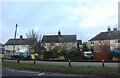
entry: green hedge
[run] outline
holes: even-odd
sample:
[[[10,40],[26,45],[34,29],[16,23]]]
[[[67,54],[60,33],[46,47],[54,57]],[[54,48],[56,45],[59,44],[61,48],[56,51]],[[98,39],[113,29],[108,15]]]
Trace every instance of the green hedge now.
[[[44,59],[56,58],[60,56],[59,55],[57,51],[45,51],[44,54]]]
[[[75,60],[80,60],[81,56],[81,55],[80,51],[76,50],[71,50],[66,52],[64,57],[65,57],[66,60],[70,60],[68,59]]]

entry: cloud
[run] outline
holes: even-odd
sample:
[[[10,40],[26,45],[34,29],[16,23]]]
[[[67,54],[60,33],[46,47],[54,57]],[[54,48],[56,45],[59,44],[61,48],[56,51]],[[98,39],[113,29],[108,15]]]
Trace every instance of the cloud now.
[[[72,21],[80,20],[77,24],[76,26],[80,27],[81,29],[81,27],[85,28],[90,27],[94,27],[105,24],[107,20],[108,22],[111,17],[115,17],[111,19],[114,20],[118,21],[117,20],[116,17],[118,16],[117,13],[117,7],[114,5],[118,3],[113,3],[113,0],[112,3],[115,4],[111,6],[111,2],[107,2],[107,4],[103,1],[102,3],[101,1],[101,5],[99,2],[100,1],[92,3],[95,5],[90,6],[89,3],[84,4],[86,5],[80,5],[82,6],[78,5],[77,7],[65,6],[64,9],[65,12],[68,13],[68,19]]]
[[[117,19],[118,14],[117,9],[117,1],[119,0],[94,0],[96,1],[90,0],[80,0],[80,2],[63,2],[48,2],[46,6],[45,4],[44,7],[40,8],[43,3],[26,3],[24,2],[15,4],[13,3],[4,3],[6,4],[4,7],[4,22],[3,20],[4,25],[3,29],[4,33],[4,40],[8,39],[14,35],[14,30],[16,22],[19,22],[18,24],[18,32],[17,34],[18,36],[22,34],[23,36],[28,31],[33,29],[43,35],[48,34],[57,34],[58,30],[62,30],[60,31],[64,34],[76,34],[79,39],[86,40],[87,40],[96,34],[95,34],[103,31],[106,30],[107,26],[110,25],[116,25],[118,18]],[[20,23],[19,21],[21,20],[23,20]],[[31,17],[26,17],[26,16],[30,16]],[[7,30],[6,28],[7,26]]]

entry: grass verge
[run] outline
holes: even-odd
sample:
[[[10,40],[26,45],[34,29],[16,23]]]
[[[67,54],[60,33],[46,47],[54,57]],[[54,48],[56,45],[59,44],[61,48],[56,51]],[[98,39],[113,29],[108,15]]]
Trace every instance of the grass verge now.
[[[118,75],[118,68],[116,67],[109,67],[95,66],[69,66],[71,67],[67,66],[60,66],[54,65],[40,64],[31,64],[23,63],[11,62],[5,61],[2,63],[3,67],[5,67],[3,66],[9,67],[23,69],[27,69],[39,71],[50,72],[55,72],[69,74],[85,75],[92,75],[105,76],[109,76]]]

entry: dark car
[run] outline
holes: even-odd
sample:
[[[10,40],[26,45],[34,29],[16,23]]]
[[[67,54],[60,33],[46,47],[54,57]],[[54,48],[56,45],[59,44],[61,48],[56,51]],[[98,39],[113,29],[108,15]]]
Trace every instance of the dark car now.
[[[93,59],[93,53],[90,51],[84,51],[83,54],[83,59]]]
[[[11,59],[30,59],[31,57],[29,53],[25,52],[16,52],[11,55]]]

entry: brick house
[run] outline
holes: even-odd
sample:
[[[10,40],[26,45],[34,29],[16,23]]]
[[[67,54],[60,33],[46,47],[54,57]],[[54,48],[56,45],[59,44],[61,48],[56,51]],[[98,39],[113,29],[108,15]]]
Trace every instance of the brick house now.
[[[120,49],[120,33],[119,29],[118,31],[116,27],[115,29],[114,27],[113,32],[110,27],[108,27],[108,31],[104,32],[102,32],[97,35],[91,39],[89,41],[91,45],[92,48],[93,46],[94,52],[95,53],[101,53],[102,54],[101,57],[102,57],[105,56],[105,57],[104,58],[108,56],[106,56],[104,55],[109,55],[107,54],[111,51],[109,50],[116,49]],[[97,57],[100,56],[100,54],[97,54],[99,55],[95,58],[99,58]]]

